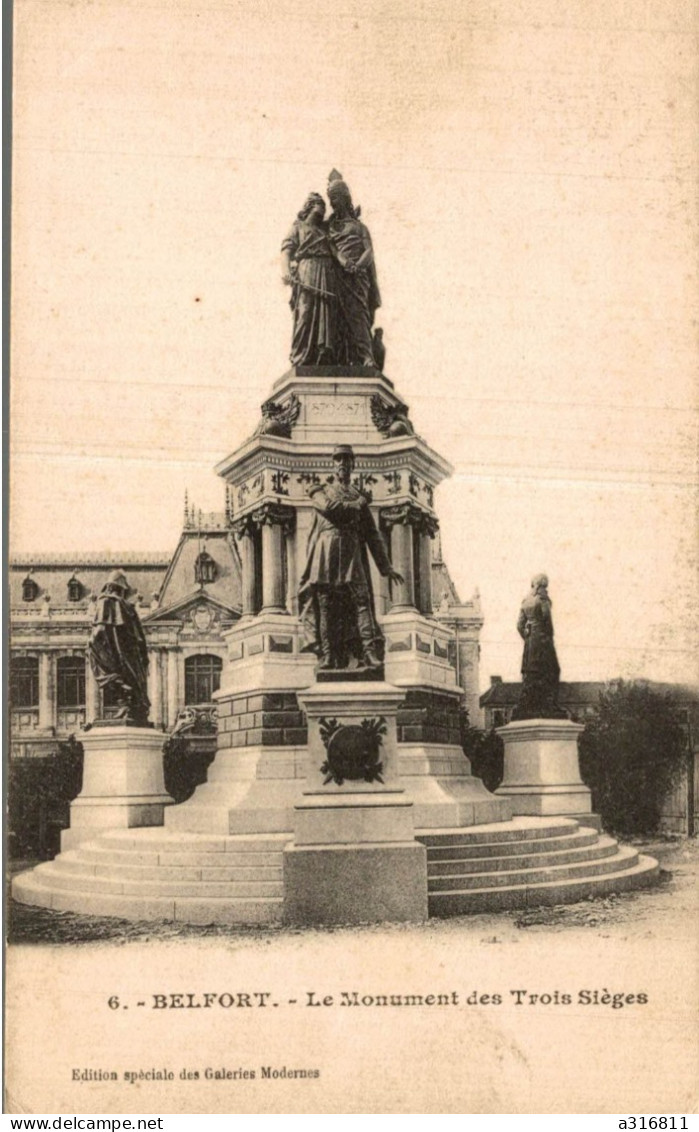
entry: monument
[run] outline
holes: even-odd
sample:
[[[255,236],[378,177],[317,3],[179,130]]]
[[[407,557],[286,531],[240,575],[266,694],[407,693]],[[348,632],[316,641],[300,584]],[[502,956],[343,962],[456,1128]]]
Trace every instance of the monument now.
[[[216,466],[232,503],[230,535],[240,561],[241,617],[226,634],[228,652],[217,700],[217,753],[206,780],[185,803],[165,807],[156,749],[163,740],[149,726],[137,625],[124,604],[126,592],[105,594],[93,651],[98,679],[114,687],[120,720],[103,720],[84,736],[87,783],[72,809],[66,846],[91,833],[92,840],[15,879],[13,891],[18,900],[58,909],[193,923],[319,924],[419,920],[425,917],[556,902],[648,883],[658,866],[567,816],[573,799],[569,781],[559,795],[562,808],[522,809],[522,781],[513,770],[510,790],[493,796],[474,775],[460,745],[468,626],[457,603],[433,609],[433,578],[445,576],[434,496],[452,468],[416,431],[407,407],[382,369],[387,349],[374,319],[380,300],[371,236],[342,176],[333,169],[326,189],[332,212],[319,192],[310,193],[282,244],[282,279],[291,289],[291,368],[275,381],[249,438]],[[546,703],[553,705],[553,650],[545,646],[547,597],[539,591],[523,616],[527,668]],[[541,728],[578,731],[567,719],[527,719],[509,725],[538,735]],[[546,778],[536,797],[555,800]],[[579,783],[575,812],[584,812],[584,787]],[[513,804],[519,813],[554,815],[512,819]],[[549,753],[540,760],[540,780],[551,761]]]
[[[133,594],[123,571],[113,571],[97,599],[89,647],[89,658],[101,695],[102,715],[79,736],[84,750],[82,791],[70,806],[70,828],[61,832],[62,849],[72,848],[105,829],[162,825],[164,808],[173,801],[165,789],[162,756],[164,735],[153,728],[148,719],[150,706],[147,690],[148,660],[146,641],[136,608],[130,601]]]
[[[585,727],[568,719],[567,713],[557,703],[560,669],[555,647],[551,600],[548,591],[548,576],[542,573],[533,576],[530,593],[523,599],[516,628],[524,643],[522,662],[522,686],[519,700],[512,714],[512,722],[497,731],[505,744],[503,780],[496,793],[511,800],[514,814],[557,814],[590,815],[592,810],[590,790],[583,783],[579,772],[578,737]]]

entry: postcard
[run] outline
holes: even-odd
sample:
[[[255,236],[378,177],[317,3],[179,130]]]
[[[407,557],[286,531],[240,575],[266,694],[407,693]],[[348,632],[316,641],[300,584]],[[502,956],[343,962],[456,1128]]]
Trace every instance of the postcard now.
[[[298,4],[16,0],[13,18],[9,863],[14,885],[6,960],[6,1110],[14,1114],[330,1113],[627,1113],[629,1120],[696,1109],[697,993],[695,774],[697,719],[696,234],[696,4],[574,0],[402,0],[301,9]],[[669,706],[663,733],[685,761],[657,796],[624,770],[610,776],[629,796],[599,818],[602,785],[586,782],[600,689],[623,695],[631,685]],[[638,800],[648,802],[645,832],[633,832]]]

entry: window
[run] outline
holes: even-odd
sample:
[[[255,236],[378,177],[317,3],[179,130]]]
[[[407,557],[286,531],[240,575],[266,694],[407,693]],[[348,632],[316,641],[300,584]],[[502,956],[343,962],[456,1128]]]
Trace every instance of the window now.
[[[68,581],[68,600],[71,602],[76,602],[80,601],[83,595],[83,587],[80,581],[74,576]]]
[[[22,597],[24,601],[31,602],[35,601],[39,593],[39,587],[35,580],[28,575],[22,582]]]
[[[11,659],[10,666],[10,703],[13,708],[37,708],[39,703],[39,661],[37,657],[21,656],[16,656]]]
[[[206,550],[202,550],[195,562],[195,581],[201,585],[213,582],[216,577],[217,570],[215,561]]]
[[[81,708],[85,706],[85,659],[81,656],[65,656],[59,658],[57,662],[57,705],[59,709],[70,709]]]
[[[203,704],[211,702],[214,692],[220,688],[222,661],[220,657],[208,654],[200,654],[185,659],[185,705]]]

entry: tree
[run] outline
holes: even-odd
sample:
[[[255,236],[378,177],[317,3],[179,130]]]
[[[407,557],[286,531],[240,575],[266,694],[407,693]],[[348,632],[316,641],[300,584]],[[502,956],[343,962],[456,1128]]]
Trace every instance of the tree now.
[[[663,800],[680,777],[686,762],[686,737],[679,721],[679,706],[669,693],[662,693],[641,682],[619,681],[609,685],[600,695],[599,704],[581,736],[579,745],[581,776],[592,792],[593,809],[601,815],[604,826],[622,834],[653,833],[658,827]]]

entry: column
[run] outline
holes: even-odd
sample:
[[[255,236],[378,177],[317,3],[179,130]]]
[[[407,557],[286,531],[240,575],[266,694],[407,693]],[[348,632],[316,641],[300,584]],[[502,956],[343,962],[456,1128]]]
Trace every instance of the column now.
[[[161,653],[159,649],[155,649],[149,652],[148,692],[151,703],[150,714],[150,719],[156,728],[161,728],[163,723],[162,714],[162,680]]]
[[[92,723],[99,718],[100,712],[100,705],[99,688],[88,657],[86,665],[86,723]]]
[[[173,729],[180,706],[179,685],[180,654],[174,649],[169,649],[167,653],[167,718],[166,723],[168,731]]]
[[[424,513],[415,529],[415,537],[419,539],[419,588],[418,603],[420,612],[425,616],[430,616],[433,610],[432,599],[432,540],[438,531],[438,521],[435,517]]]
[[[262,542],[262,612],[288,613],[286,605],[285,580],[286,573],[284,559],[286,534],[291,531],[294,517],[293,509],[284,505],[266,504],[253,513],[253,520],[261,526]]]
[[[242,576],[242,617],[252,616],[256,613],[255,602],[256,594],[255,571],[255,551],[252,527],[250,517],[247,517],[232,524],[236,535],[238,548],[241,560]]]
[[[391,611],[415,610],[415,580],[413,550],[413,529],[411,523],[414,509],[408,503],[382,511],[382,520],[390,527],[391,557],[393,569],[400,573],[404,579],[402,584],[392,583]]]
[[[40,654],[39,663],[39,729],[44,730],[55,730],[57,721],[56,688],[56,659],[54,654],[47,651]]]

